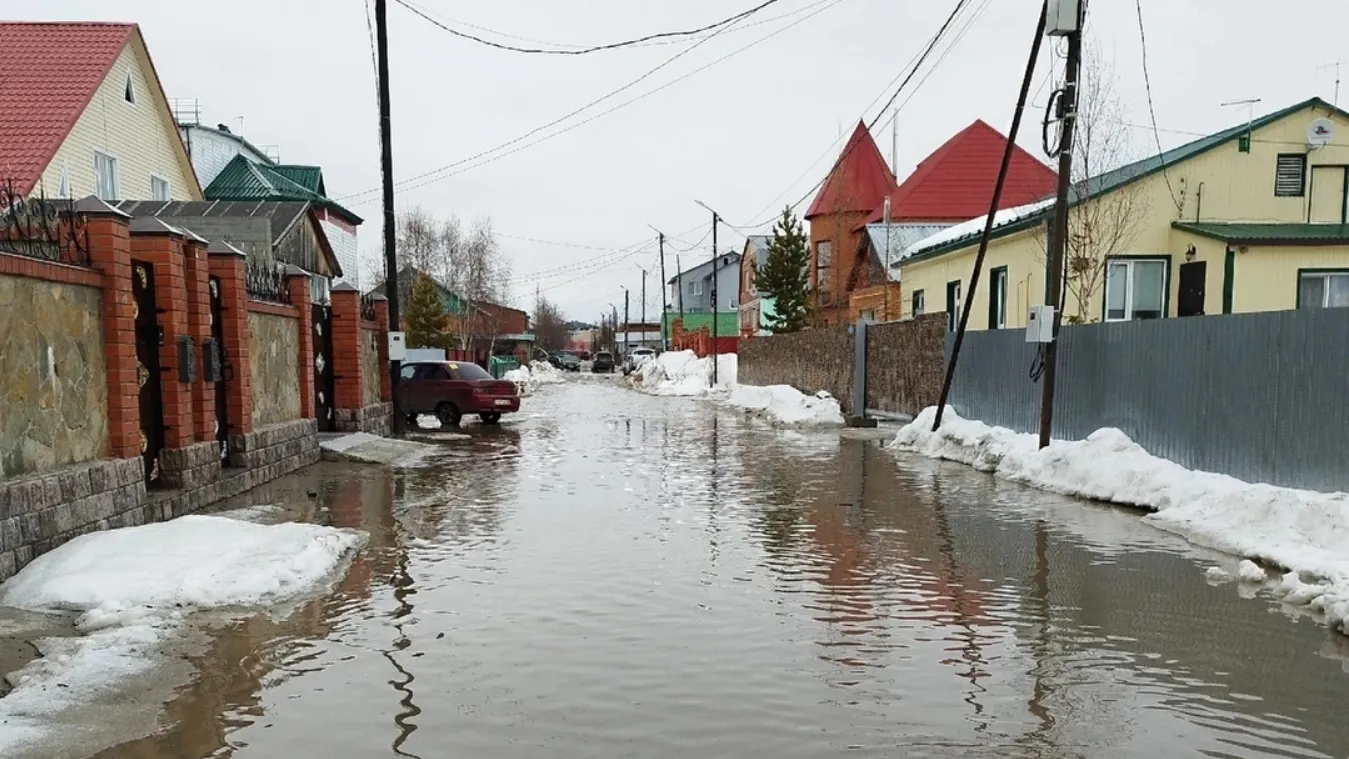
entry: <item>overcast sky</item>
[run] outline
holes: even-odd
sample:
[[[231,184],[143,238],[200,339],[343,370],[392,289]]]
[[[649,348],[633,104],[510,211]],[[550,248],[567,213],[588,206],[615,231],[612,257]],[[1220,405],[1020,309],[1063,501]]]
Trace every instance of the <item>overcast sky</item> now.
[[[619,87],[683,50],[688,52],[649,78],[576,117],[513,146],[525,145],[730,55],[726,60],[564,134],[474,168],[432,175],[397,194],[399,209],[419,205],[441,216],[490,217],[514,266],[514,304],[531,307],[536,284],[571,317],[593,321],[630,287],[635,319],[644,266],[651,313],[658,308],[659,261],[649,223],[681,238],[680,248],[704,241],[710,216],[693,202],[701,199],[737,226],[763,220],[818,182],[859,117],[876,115],[879,95],[942,24],[955,0],[780,0],[730,31],[689,50],[690,42],[572,57],[522,55],[492,49],[454,37],[389,1],[395,177],[404,180],[462,161],[550,122]],[[161,0],[0,0],[4,17],[31,20],[114,20],[140,23],[168,97],[199,98],[207,123],[226,122],[259,145],[278,145],[283,161],[322,165],[330,195],[342,198],[379,187],[379,154],[371,39],[363,0],[233,0],[229,3],[176,3]],[[1166,148],[1244,120],[1245,112],[1218,105],[1227,99],[1262,98],[1257,115],[1315,95],[1333,97],[1337,55],[1349,79],[1349,2],[1284,0],[1276,6],[1255,0],[1142,0],[1155,107]],[[973,0],[968,31],[922,85],[900,96],[897,164],[902,179],[923,156],[978,117],[1006,132],[1040,0]],[[414,0],[415,4],[453,27],[481,27],[522,38],[566,45],[592,44],[705,24],[757,4],[756,0],[646,0]],[[1088,35],[1114,64],[1118,89],[1134,125],[1148,124],[1134,0],[1094,0]],[[345,201],[367,220],[360,230],[364,256],[380,255],[380,195],[370,193]],[[1039,111],[1029,117],[1020,142],[1039,155]],[[1154,148],[1152,130],[1127,126],[1140,149]],[[743,238],[723,227],[719,244],[738,248]],[[891,131],[878,127],[877,140],[889,156]],[[612,251],[645,242],[650,248],[630,256]],[[706,248],[679,254],[686,269]],[[671,249],[664,264],[672,277],[677,258]]]

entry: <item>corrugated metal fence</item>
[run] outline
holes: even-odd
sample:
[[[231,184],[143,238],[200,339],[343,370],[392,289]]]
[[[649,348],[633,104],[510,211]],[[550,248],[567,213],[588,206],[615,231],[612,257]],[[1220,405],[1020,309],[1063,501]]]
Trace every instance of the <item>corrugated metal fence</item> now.
[[[1244,480],[1319,490],[1349,490],[1349,309],[1324,309],[1065,327],[1061,336],[1054,428],[1055,439],[1082,439],[1101,427],[1118,427],[1150,452],[1193,469],[1229,474]],[[1037,346],[1025,343],[1021,329],[967,333],[950,401],[961,416],[1026,432],[1037,430],[1041,387],[1031,376]],[[948,335],[946,349],[949,358],[953,339]]]

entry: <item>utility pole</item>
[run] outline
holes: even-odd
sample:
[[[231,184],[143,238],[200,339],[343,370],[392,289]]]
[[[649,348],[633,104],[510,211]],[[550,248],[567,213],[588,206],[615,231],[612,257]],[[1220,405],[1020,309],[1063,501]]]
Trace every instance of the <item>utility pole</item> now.
[[[887,193],[883,205],[883,211],[885,230],[885,253],[883,259],[883,281],[884,293],[883,310],[881,322],[889,321],[890,282],[891,220],[891,196]]]
[[[678,289],[678,302],[679,316],[681,323],[684,318],[684,313],[682,271],[682,265],[680,262],[681,257],[677,253],[676,258],[677,275],[676,276],[676,286]]]
[[[625,358],[630,349],[630,322],[629,309],[630,291],[624,287],[624,320],[623,324],[624,328],[623,337],[623,351]]]
[[[383,241],[386,273],[385,294],[388,300],[389,324],[392,331],[401,331],[400,299],[396,250],[396,224],[394,201],[387,24],[387,0],[375,0],[375,15],[377,46],[379,124],[380,128],[383,215]],[[392,408],[391,431],[396,438],[406,434],[406,418],[404,411],[401,370],[401,359],[390,359],[389,365]]]
[[[641,318],[642,332],[642,342],[644,342],[647,323],[646,316],[646,285],[647,273],[646,269],[638,265],[638,268],[641,269],[643,275],[642,280]],[[646,347],[644,345],[640,347]]]
[[[1048,446],[1051,438],[1056,377],[1058,340],[1062,319],[1061,309],[1063,274],[1069,228],[1069,198],[1072,182],[1074,128],[1077,116],[1079,75],[1081,66],[1082,44],[1081,34],[1082,9],[1079,5],[1077,22],[1071,31],[1067,32],[1068,46],[1063,93],[1061,101],[1063,110],[1060,140],[1057,196],[1050,239],[1047,269],[1046,305],[1053,309],[1053,340],[1045,345],[1042,396],[1039,430],[1039,445],[1042,449]]]
[[[711,309],[712,313],[711,334],[712,339],[710,352],[712,360],[712,386],[716,386],[718,382],[718,365],[717,352],[719,309],[718,290],[718,273],[717,269],[718,249],[717,233],[718,229],[719,217],[716,211],[700,201],[694,201],[712,214],[711,281]]]
[[[669,350],[669,345],[666,336],[666,315],[670,304],[666,302],[666,296],[668,284],[665,267],[664,252],[665,235],[651,226],[651,228],[658,233],[659,255],[660,260],[661,296],[660,322],[662,350]]]

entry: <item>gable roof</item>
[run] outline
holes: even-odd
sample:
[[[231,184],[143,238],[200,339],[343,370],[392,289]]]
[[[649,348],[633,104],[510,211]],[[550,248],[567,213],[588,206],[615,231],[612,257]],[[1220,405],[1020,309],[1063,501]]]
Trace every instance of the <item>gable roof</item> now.
[[[696,276],[705,279],[711,277],[711,268],[714,261],[706,261],[679,273],[668,279],[667,284],[673,284],[684,279],[691,279]],[[730,251],[722,253],[716,260],[718,271],[730,267],[739,267],[743,257],[741,253]],[[726,260],[729,255],[732,260]]]
[[[321,193],[323,185],[320,167],[277,165],[256,162],[240,154],[233,157],[204,190],[204,195],[211,200],[246,201],[304,201],[334,212],[357,224],[362,222],[361,218]]]
[[[768,235],[751,235],[746,237],[746,242],[744,250],[746,254],[753,252],[755,265],[760,267],[764,266],[768,255],[772,237]]]
[[[1319,108],[1349,120],[1349,113],[1317,97],[1313,97],[1256,119],[1189,142],[1176,148],[1153,155],[1075,184],[1070,191],[1070,208],[1090,199],[1116,190],[1233,141],[1243,135],[1263,128],[1292,115],[1311,108]],[[970,246],[982,232],[986,215],[946,230],[916,244],[908,251],[904,262],[927,259]],[[1026,206],[1000,211],[994,218],[995,226],[989,239],[996,239],[1028,229],[1047,220],[1054,206],[1051,198]]]
[[[425,276],[432,281],[440,294],[443,306],[450,315],[461,315],[466,304],[465,299],[455,292],[438,277],[411,265],[405,265],[398,272],[398,286],[401,302],[405,304],[410,301],[411,290],[416,279]],[[471,304],[475,311],[485,315],[492,315],[484,306],[491,306],[502,309],[516,310],[506,306],[485,302]],[[369,292],[388,296],[386,282],[381,282]]]
[[[960,131],[920,162],[914,171],[891,195],[891,221],[917,221],[926,220],[959,222],[987,214],[1007,141],[1006,137],[982,120],[977,121]],[[1019,146],[1015,146],[998,210],[1027,204],[1053,193],[1057,183],[1057,173]],[[883,210],[879,206],[866,223],[874,224],[884,221]]]
[[[879,206],[886,194],[896,189],[895,178],[864,123],[859,122],[805,215],[806,219],[825,214],[851,212],[870,212]]]
[[[137,27],[128,23],[4,23],[0,23],[0,176],[14,180],[16,193],[24,195],[30,192],[97,91]]]

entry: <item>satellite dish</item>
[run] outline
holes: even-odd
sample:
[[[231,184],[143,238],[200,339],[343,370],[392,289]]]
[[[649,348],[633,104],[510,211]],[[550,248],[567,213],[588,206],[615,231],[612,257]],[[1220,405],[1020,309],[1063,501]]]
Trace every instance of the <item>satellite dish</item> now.
[[[1307,135],[1307,143],[1311,148],[1316,149],[1322,148],[1328,145],[1333,139],[1335,127],[1334,123],[1328,119],[1321,118],[1312,121],[1308,128]]]

